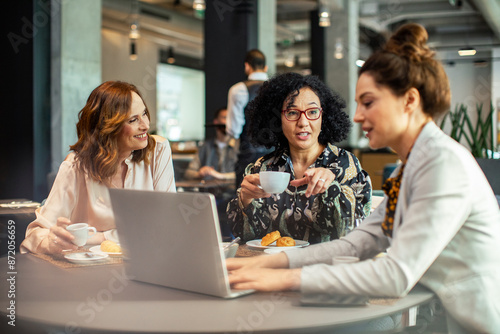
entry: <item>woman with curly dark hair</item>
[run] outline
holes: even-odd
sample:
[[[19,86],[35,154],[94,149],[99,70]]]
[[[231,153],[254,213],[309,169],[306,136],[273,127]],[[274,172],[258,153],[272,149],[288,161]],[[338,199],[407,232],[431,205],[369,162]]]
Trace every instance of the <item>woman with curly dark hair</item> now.
[[[149,135],[150,114],[139,91],[133,84],[117,81],[108,81],[95,88],[90,95],[84,108],[80,111],[77,126],[78,141],[70,147],[73,152],[68,155],[61,165],[45,205],[36,210],[36,219],[28,226],[25,239],[21,245],[21,252],[48,253],[52,254],[77,248],[72,242],[73,237],[65,228],[73,223],[87,223],[98,231],[88,242],[98,244],[107,239],[118,241],[107,187],[165,191],[176,191],[170,146],[165,138]]]
[[[305,76],[295,73],[287,73],[275,76],[263,84],[258,95],[248,106],[249,118],[249,135],[254,143],[268,148],[275,147],[274,151],[262,157],[253,164],[247,166],[241,187],[237,190],[238,196],[229,203],[227,214],[234,235],[240,237],[245,241],[263,238],[267,233],[278,230],[281,235],[314,243],[319,243],[339,238],[345,232],[341,222],[342,218],[358,216],[362,218],[369,214],[371,206],[371,186],[368,175],[361,167],[356,157],[351,153],[333,144],[346,138],[351,126],[348,116],[344,111],[345,105],[344,101],[315,76]],[[291,173],[291,181],[284,193],[272,195],[264,191],[260,185],[259,172],[268,170]]]
[[[396,31],[383,49],[370,56],[360,70],[356,88],[357,109],[354,118],[366,133],[371,149],[390,147],[398,154],[402,162],[383,186],[386,195],[382,203],[360,226],[343,239],[264,257],[233,258],[227,260],[227,269],[232,272],[229,279],[233,289],[254,289],[264,291],[287,290],[300,290],[305,303],[330,305],[346,297],[404,297],[418,284],[432,291],[439,299],[444,309],[439,312],[446,320],[447,333],[500,333],[500,253],[497,248],[500,243],[500,211],[492,189],[476,161],[467,149],[444,133],[433,121],[449,110],[451,92],[446,72],[427,42],[428,34],[423,26],[408,22]],[[355,328],[346,328],[347,332],[381,332],[383,323],[379,322],[376,326],[360,325]],[[333,259],[338,256],[358,257],[358,262],[336,265]],[[402,327],[388,321],[384,329],[388,332],[401,331]],[[376,256],[385,251],[385,256]]]

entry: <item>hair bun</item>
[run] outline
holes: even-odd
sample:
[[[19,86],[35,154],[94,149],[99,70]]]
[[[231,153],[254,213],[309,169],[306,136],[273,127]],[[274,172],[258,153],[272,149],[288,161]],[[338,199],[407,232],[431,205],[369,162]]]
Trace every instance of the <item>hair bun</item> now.
[[[434,53],[427,44],[428,34],[426,30],[422,25],[414,23],[410,23],[402,26],[396,31],[388,41],[385,47],[386,51],[393,53],[401,57],[407,58],[411,61],[419,62],[426,59],[433,58]]]

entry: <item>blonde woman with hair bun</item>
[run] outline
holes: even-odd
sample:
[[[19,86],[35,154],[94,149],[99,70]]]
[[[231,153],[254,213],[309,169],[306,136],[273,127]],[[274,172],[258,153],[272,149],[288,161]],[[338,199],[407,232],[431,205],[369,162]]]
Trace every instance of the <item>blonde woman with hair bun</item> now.
[[[259,259],[227,259],[228,269],[232,271],[230,280],[234,289],[283,290],[299,290],[306,295],[328,294],[403,297],[418,283],[433,291],[444,306],[448,333],[497,333],[500,329],[500,251],[500,216],[498,204],[491,188],[472,155],[461,145],[442,132],[432,120],[448,111],[450,103],[449,82],[441,64],[427,45],[427,31],[419,24],[406,24],[399,28],[383,49],[373,54],[360,70],[356,90],[357,109],[354,118],[366,134],[370,145],[374,149],[390,147],[398,154],[402,162],[384,186],[385,196],[379,207],[345,238]],[[332,257],[342,255],[359,257],[361,262],[337,266],[332,266]],[[374,256],[386,251],[387,255],[372,261]]]

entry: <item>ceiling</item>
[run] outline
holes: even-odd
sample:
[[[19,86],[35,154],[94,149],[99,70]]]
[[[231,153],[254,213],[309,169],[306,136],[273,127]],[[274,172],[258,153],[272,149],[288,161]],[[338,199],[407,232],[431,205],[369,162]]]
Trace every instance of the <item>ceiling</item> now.
[[[477,55],[467,59],[491,60],[491,48],[500,47],[500,1],[496,0],[357,0],[359,4],[359,29],[360,43],[372,51],[384,43],[386,37],[399,26],[408,22],[421,23],[428,31],[430,45],[438,51],[438,56],[445,61],[460,61],[457,50],[465,46],[471,46],[477,49]],[[196,58],[203,58],[203,18],[197,17],[192,8],[193,0],[141,0],[136,7],[134,0],[103,0],[103,27],[128,33],[130,21],[138,16],[142,34],[161,45],[177,47],[175,51]],[[276,0],[277,10],[276,43],[277,43],[276,62],[280,68],[289,56],[299,57],[302,67],[309,65],[310,12],[318,9],[318,0]],[[328,0],[331,10],[342,10],[343,0]]]

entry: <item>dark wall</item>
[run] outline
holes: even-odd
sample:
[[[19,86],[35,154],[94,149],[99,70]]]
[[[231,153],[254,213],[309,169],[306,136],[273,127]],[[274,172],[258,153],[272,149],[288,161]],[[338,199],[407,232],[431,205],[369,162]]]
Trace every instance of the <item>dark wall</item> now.
[[[210,123],[217,109],[227,104],[227,96],[229,88],[236,83],[246,79],[244,71],[244,58],[247,51],[257,47],[257,0],[244,1],[224,0],[207,0],[206,4],[204,34],[205,32],[205,60],[206,104],[206,122]],[[211,128],[207,128],[207,137],[213,137],[215,131]]]
[[[2,160],[0,164],[0,199],[15,198],[25,198],[40,201],[47,196],[47,185],[46,176],[50,169],[50,0],[34,0],[32,1],[15,1],[1,12],[0,28],[2,37],[2,47],[3,59],[1,87],[2,97],[2,120],[0,124],[0,136],[1,140],[0,153]]]
[[[2,159],[0,166],[0,198],[33,198],[33,185],[34,181],[33,170],[33,71],[33,42],[34,30],[33,21],[34,3],[30,1],[14,1],[1,11],[1,20],[2,50],[3,58],[1,87],[2,97],[2,107],[0,127],[0,155]]]

